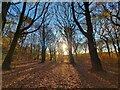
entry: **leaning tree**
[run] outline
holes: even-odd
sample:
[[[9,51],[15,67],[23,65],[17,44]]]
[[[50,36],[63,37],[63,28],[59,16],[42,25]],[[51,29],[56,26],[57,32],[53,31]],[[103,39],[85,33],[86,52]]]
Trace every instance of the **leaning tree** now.
[[[35,2],[37,3],[32,3],[32,6],[29,7],[29,5],[30,3],[25,2],[21,4],[22,8],[22,11],[20,13],[17,26],[16,27],[15,33],[9,49],[7,54],[2,65],[2,69],[5,70],[9,70],[10,68],[11,63],[13,54],[15,50],[15,48],[19,39],[23,34],[27,34],[32,33],[36,31],[40,28],[42,23],[43,23],[43,19],[47,11],[50,4],[51,3],[43,3]],[[34,28],[33,30],[34,25],[39,19],[39,26]],[[25,22],[29,19],[27,18],[30,18],[29,23],[27,22]],[[30,14],[33,13],[32,15]],[[41,8],[41,12],[40,10]]]

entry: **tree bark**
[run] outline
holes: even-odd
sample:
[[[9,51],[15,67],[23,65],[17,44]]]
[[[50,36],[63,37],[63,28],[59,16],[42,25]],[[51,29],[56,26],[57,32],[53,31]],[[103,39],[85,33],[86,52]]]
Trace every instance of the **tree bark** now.
[[[54,57],[54,61],[56,61],[56,49],[54,47],[53,53]]]
[[[116,31],[115,32],[115,36],[117,40],[116,39],[117,50],[118,48],[118,53],[120,56],[120,46],[119,41],[120,41]],[[120,30],[120,29],[119,28],[119,30]]]
[[[42,37],[43,38],[42,45],[42,54],[41,52],[42,58],[41,63],[45,62],[46,52],[45,39],[45,27],[43,25]]]
[[[112,38],[112,44],[114,48],[116,54],[118,57],[117,49],[115,45],[115,42]]]
[[[93,37],[89,37],[88,40],[89,53],[91,58],[92,69],[90,70],[94,70],[97,71],[102,70],[102,66],[99,58],[97,52],[96,46],[94,45],[96,45],[94,41]]]
[[[30,49],[30,53],[32,56],[33,50],[33,46],[31,42]]]
[[[117,44],[118,50],[119,56],[120,54],[120,49],[119,40],[117,40]]]
[[[46,50],[45,46],[42,46],[42,53],[41,54],[42,58],[41,63],[44,63],[46,58]]]
[[[107,41],[105,41],[108,52],[109,58],[110,56],[110,49]]]
[[[102,38],[101,36],[101,39],[105,42],[108,52],[109,58],[110,56],[110,50],[108,42],[108,38],[106,37]],[[104,40],[104,38],[105,38],[105,39]]]
[[[69,46],[68,47],[69,51],[69,55],[70,63],[72,64],[76,63],[74,61],[74,58],[72,52],[72,40],[71,42],[72,38],[71,40],[72,37],[69,36],[68,40],[68,44]]]
[[[50,61],[52,61],[53,57],[52,50],[53,49],[49,48],[50,56]]]
[[[17,32],[14,37],[10,46],[10,48],[6,56],[2,65],[2,69],[5,70],[10,70],[10,67],[12,59],[13,54],[15,50],[15,48],[17,44],[18,38],[19,38]]]

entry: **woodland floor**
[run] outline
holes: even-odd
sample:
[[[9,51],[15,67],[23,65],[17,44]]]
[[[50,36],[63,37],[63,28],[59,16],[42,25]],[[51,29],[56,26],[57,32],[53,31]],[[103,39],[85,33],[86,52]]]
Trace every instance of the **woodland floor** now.
[[[90,61],[84,60],[84,58],[82,58],[78,60],[75,65],[72,65],[66,62],[53,62],[47,61],[44,63],[39,63],[39,61],[35,60],[27,61],[16,66],[16,68],[9,71],[3,71],[2,74],[2,88],[43,88],[46,90],[48,89],[49,90],[57,88],[71,89],[82,88],[117,88],[118,86],[118,70],[117,66],[115,66],[111,67],[110,64],[103,63],[104,69],[107,71],[105,72],[91,72],[88,70],[92,67],[91,66],[89,62]]]

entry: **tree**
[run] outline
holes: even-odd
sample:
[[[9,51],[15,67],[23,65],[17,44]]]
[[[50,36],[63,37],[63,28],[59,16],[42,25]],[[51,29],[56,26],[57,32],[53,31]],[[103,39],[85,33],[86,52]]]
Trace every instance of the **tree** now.
[[[94,37],[93,28],[91,20],[91,16],[90,13],[91,11],[89,9],[90,3],[88,2],[84,2],[83,6],[84,4],[84,9],[78,2],[78,5],[82,10],[83,11],[85,12],[83,13],[85,17],[86,21],[87,28],[87,32],[86,33],[80,24],[76,17],[75,11],[75,7],[73,1],[71,5],[72,6],[72,10],[73,18],[75,22],[79,29],[86,38],[87,36],[88,42],[89,52],[90,54],[92,66],[92,70],[96,70],[99,71],[103,70],[100,60],[97,53],[96,44]]]
[[[108,4],[108,6],[103,4],[102,7],[103,5],[104,10],[108,13],[110,13],[108,15],[104,14],[104,16],[107,16],[107,19],[111,21],[111,23],[115,25],[116,26],[120,27],[120,23],[118,22],[120,22],[120,18],[119,13],[120,15],[120,9],[119,11],[120,7],[120,0],[119,2],[111,3],[113,4]],[[113,10],[117,9],[116,10],[115,12],[114,10],[114,12],[108,9],[107,7],[109,7]],[[108,16],[109,16],[109,17],[108,18]],[[116,19],[116,20],[115,21],[115,19]]]
[[[100,30],[97,31],[97,33],[100,37],[100,39],[101,39],[105,42],[108,52],[109,58],[110,56],[110,52],[109,43],[110,41],[108,37],[109,37],[108,34],[109,33],[106,33],[105,23],[104,25],[105,22],[101,23],[103,22],[99,21],[100,23]]]
[[[49,27],[52,17],[53,19],[53,14],[49,14],[53,11],[50,9],[49,10],[46,14],[43,20],[43,22],[42,26],[39,30],[39,34],[41,38],[40,40],[42,48],[41,57],[42,57],[41,62],[42,63],[44,63],[46,59],[46,55],[47,43],[49,39],[48,40],[49,36],[50,32],[51,32],[51,28]]]
[[[120,28],[120,17],[119,14],[120,14],[120,2],[110,3],[110,4],[108,3],[108,6],[106,4],[102,4],[103,8],[104,11],[106,11],[108,13],[108,15],[105,14],[102,14],[103,16],[106,16],[107,20],[109,20],[111,22],[111,24],[113,24],[112,26],[114,27],[111,27],[114,28],[114,34],[115,34],[115,37],[114,38],[116,38],[116,45],[117,45],[117,48],[116,48],[116,46],[115,46],[115,40],[113,40],[113,38],[111,40],[112,40],[113,46],[117,55],[117,48],[118,48],[118,51],[120,55],[120,47],[118,42],[119,42],[119,38],[118,37],[119,35],[118,34],[120,33],[118,31],[119,31],[119,28]],[[109,32],[109,35],[112,37],[112,34],[110,34],[111,32]],[[109,8],[106,7],[109,7]],[[110,9],[109,8],[110,8]],[[107,28],[108,29],[108,28]],[[109,31],[109,30],[108,31]],[[118,31],[117,31],[118,30]]]
[[[116,54],[118,57],[117,51],[120,52],[120,47],[118,41],[119,43],[119,37],[118,39],[119,35],[119,20],[120,22],[119,17],[119,3],[115,2],[113,3],[100,3],[96,4],[98,5],[96,9],[96,12],[100,11],[98,12],[100,13],[94,13],[95,18],[98,19],[95,21],[99,23],[95,26],[99,26],[100,27],[97,32],[100,36],[100,37],[106,44],[108,50],[109,56],[110,54],[109,45],[110,44],[112,44]],[[109,42],[109,44],[107,43]]]
[[[21,2],[14,3],[12,2],[2,2],[2,32],[4,28],[5,27],[7,14],[8,12],[10,14],[9,10],[11,5],[14,6],[15,6]],[[4,11],[3,12],[3,10],[4,10]],[[12,15],[12,14],[11,13],[11,15]]]
[[[48,35],[46,39],[47,40],[46,43],[47,41],[47,46],[49,50],[50,54],[50,61],[54,60],[55,62],[56,60],[56,47],[57,41],[56,36],[52,31],[52,29],[50,29],[50,32],[49,30]]]
[[[2,65],[2,69],[5,70],[9,70],[10,68],[11,63],[13,54],[19,38],[21,36],[24,34],[28,34],[36,31],[40,28],[43,21],[43,19],[48,9],[49,5],[49,4],[50,3],[46,4],[47,3],[43,4],[43,6],[42,10],[38,16],[37,14],[39,3],[37,2],[30,8],[28,10],[28,14],[27,12],[26,18],[24,18],[27,5],[26,6],[27,2],[24,2],[23,4],[22,11],[20,15],[18,23],[15,34],[14,35],[13,39],[8,52],[6,56]],[[29,29],[32,25],[33,27],[33,25],[40,17],[42,19],[40,25],[39,23],[39,27],[35,28],[35,30],[30,31],[26,30]],[[34,13],[33,18],[31,18],[30,22],[27,24],[23,24],[27,22],[25,21],[27,20],[29,16],[28,16],[30,11],[33,10],[34,8]]]
[[[55,9],[56,12],[55,13],[57,19],[57,23],[56,26],[58,26],[60,32],[63,36],[64,37],[65,37],[68,44],[69,59],[71,64],[74,64],[75,63],[72,51],[74,50],[72,50],[73,44],[73,38],[75,27],[76,26],[72,18],[71,17],[72,13],[70,7],[70,3],[61,3],[63,4],[58,4],[58,5]],[[62,11],[64,12],[61,12]]]

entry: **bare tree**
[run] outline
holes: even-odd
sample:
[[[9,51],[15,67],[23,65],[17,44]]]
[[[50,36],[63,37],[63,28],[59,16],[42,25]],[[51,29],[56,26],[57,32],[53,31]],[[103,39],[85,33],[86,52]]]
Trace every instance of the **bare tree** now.
[[[102,14],[106,17],[107,17],[108,20],[112,22],[111,23],[115,25],[116,26],[120,27],[120,9],[119,11],[120,7],[120,1],[118,2],[110,3],[106,4],[102,4],[103,8],[106,13],[108,13],[108,15],[106,14]],[[111,9],[106,8],[109,7]],[[115,21],[115,19],[116,19],[116,20]]]
[[[36,13],[38,12],[38,8],[39,4],[37,1],[33,6],[34,7],[31,7],[28,11],[27,16],[26,14],[26,18],[24,18],[27,5],[26,6],[27,2],[24,2],[23,4],[22,11],[20,15],[20,16],[16,30],[16,31],[13,38],[12,42],[10,46],[10,48],[6,56],[2,65],[2,69],[7,70],[11,69],[10,68],[11,63],[13,54],[19,38],[20,38],[22,34],[26,34],[31,33],[36,31],[40,28],[43,21],[43,19],[48,9],[49,5],[49,3],[47,4],[48,3],[43,4],[43,7],[41,12],[39,13],[41,14]],[[39,27],[38,27],[34,30],[30,31],[26,30],[29,29],[32,25],[33,27],[33,25],[40,17],[42,19],[40,25],[39,23]],[[33,10],[34,8],[34,14],[32,19],[31,17],[30,23],[26,25],[24,24],[29,16],[30,11]]]
[[[73,64],[74,62],[75,64],[73,55],[72,52],[73,43],[72,45],[73,40],[73,36],[75,28],[75,25],[72,18],[71,19],[72,12],[70,8],[70,3],[60,3],[62,4],[58,4],[58,6],[54,9],[56,9],[55,12],[57,20],[57,22],[56,26],[60,27],[59,28],[59,30],[61,33],[66,39],[68,44],[68,48],[69,54],[70,63],[72,63]],[[64,12],[61,12],[62,11]]]
[[[86,38],[87,36],[88,42],[89,52],[91,57],[92,69],[92,70],[96,70],[99,71],[103,70],[100,60],[97,53],[96,44],[93,33],[93,26],[92,25],[90,12],[91,12],[89,9],[90,3],[88,2],[84,2],[83,5],[79,5],[83,3],[77,3],[79,8],[83,11],[81,13],[85,16],[87,28],[87,31],[84,31],[84,30],[79,22],[76,17],[76,13],[75,15],[76,11],[75,9],[76,5],[75,7],[73,1],[71,5],[72,6],[72,10],[73,18],[75,22],[79,29]],[[85,7],[82,7],[83,6]],[[78,15],[78,12],[77,13]]]

